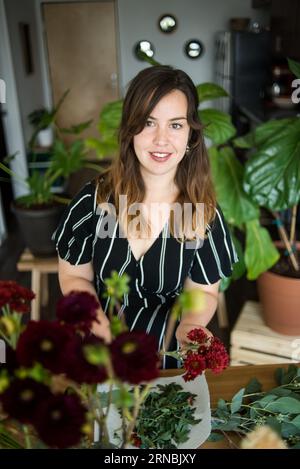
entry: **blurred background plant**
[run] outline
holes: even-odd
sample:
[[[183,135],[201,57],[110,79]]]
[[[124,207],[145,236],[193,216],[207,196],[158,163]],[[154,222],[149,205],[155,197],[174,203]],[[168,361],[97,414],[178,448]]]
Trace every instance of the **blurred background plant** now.
[[[29,143],[31,161],[35,163],[41,149],[37,144],[37,138],[41,130],[48,128],[52,128],[54,135],[54,140],[49,143],[49,147],[47,151],[48,159],[48,168],[43,172],[37,169],[32,170],[31,173],[25,180],[17,176],[10,170],[9,165],[10,161],[15,158],[16,154],[7,156],[5,159],[6,164],[0,163],[0,169],[19,181],[27,187],[29,193],[15,200],[17,205],[29,208],[34,208],[55,203],[68,203],[69,199],[61,196],[52,190],[54,185],[58,180],[67,181],[70,176],[77,171],[83,168],[89,168],[99,171],[101,170],[97,164],[94,164],[86,159],[88,150],[85,144],[84,139],[80,138],[80,134],[91,125],[91,120],[70,126],[69,128],[61,128],[57,122],[57,115],[61,107],[69,92],[68,89],[63,95],[55,108],[51,110],[41,109],[35,111],[28,116],[29,120],[33,126],[33,133]],[[71,143],[66,143],[62,137],[67,134],[74,137]]]

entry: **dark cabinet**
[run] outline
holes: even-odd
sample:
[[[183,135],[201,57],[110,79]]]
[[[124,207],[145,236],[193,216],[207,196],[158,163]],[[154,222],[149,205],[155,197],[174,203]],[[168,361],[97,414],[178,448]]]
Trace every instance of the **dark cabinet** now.
[[[272,0],[271,9],[271,23],[272,45],[272,51],[274,56],[283,57],[290,57],[297,60],[300,60],[300,4],[299,0]]]

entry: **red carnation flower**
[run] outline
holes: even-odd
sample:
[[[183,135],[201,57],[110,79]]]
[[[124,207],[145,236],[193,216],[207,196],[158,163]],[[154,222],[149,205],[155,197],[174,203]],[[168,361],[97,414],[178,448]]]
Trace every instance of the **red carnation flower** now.
[[[70,324],[85,332],[89,331],[93,322],[96,321],[98,322],[97,317],[97,311],[99,307],[99,303],[98,303],[93,295],[87,292],[80,292],[72,291],[67,295],[59,300],[57,304],[57,309],[56,311],[58,319],[68,324]]]
[[[136,432],[135,432],[131,434],[131,442],[135,447],[140,448],[141,444],[142,444],[142,440],[141,439]]]
[[[20,364],[26,367],[32,366],[35,362],[39,362],[46,368],[55,373],[59,373],[64,371],[64,355],[67,343],[72,337],[72,331],[67,327],[56,322],[52,322],[43,320],[38,322],[30,321],[24,331],[20,336],[17,346],[17,358]]]
[[[157,351],[157,343],[155,337],[139,331],[134,331],[132,332],[125,332],[118,335],[110,345],[113,367],[118,378],[133,384],[138,384],[142,382],[152,380],[158,377],[158,371],[159,357]]]
[[[17,419],[21,422],[26,423],[32,423],[34,415],[38,405],[51,395],[49,388],[43,384],[36,381],[30,378],[24,379],[15,379],[0,397],[0,401],[2,402],[3,410],[11,417]]]
[[[35,418],[34,424],[41,439],[50,447],[65,448],[78,444],[83,435],[82,428],[86,421],[86,416],[87,410],[81,402],[78,396],[73,394],[71,395],[58,394],[50,397],[38,406],[38,411]]]
[[[20,285],[14,281],[0,281],[0,309],[6,305],[13,311],[20,313],[26,313],[30,311],[30,302],[35,298],[35,294],[30,290]]]
[[[107,372],[105,367],[101,365],[93,365],[87,361],[84,352],[84,347],[88,345],[98,345],[106,347],[103,340],[95,336],[91,336],[83,338],[79,336],[74,336],[73,340],[68,343],[65,354],[65,372],[69,378],[79,383],[86,383],[91,384],[104,382],[107,378]]]
[[[214,373],[218,373],[224,370],[229,364],[229,357],[225,347],[218,337],[214,337],[211,342],[211,345],[208,350],[205,356],[208,368],[212,370]]]
[[[184,361],[183,365],[186,372],[183,376],[184,381],[189,381],[194,380],[197,376],[202,374],[202,373],[206,368],[206,362],[205,358],[197,353],[196,353],[189,351]]]
[[[195,342],[199,344],[205,344],[209,339],[208,335],[207,335],[203,329],[199,328],[198,329],[194,329],[190,331],[187,335],[187,337],[192,341],[190,342]]]

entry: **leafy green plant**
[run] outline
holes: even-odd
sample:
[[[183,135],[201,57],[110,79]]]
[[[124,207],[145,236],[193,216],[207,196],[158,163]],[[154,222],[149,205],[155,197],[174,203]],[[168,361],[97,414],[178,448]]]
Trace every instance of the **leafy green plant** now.
[[[140,440],[140,448],[176,448],[178,445],[187,441],[191,427],[201,421],[194,418],[194,413],[195,409],[191,406],[196,395],[189,392],[183,391],[181,385],[174,383],[170,383],[165,385],[158,385],[156,390],[150,392],[141,407],[137,421],[135,430],[137,436]]]
[[[84,167],[94,169],[100,172],[100,167],[88,161],[86,158],[88,151],[83,139],[79,138],[81,133],[90,126],[91,121],[88,121],[73,125],[68,128],[60,128],[57,123],[56,119],[58,111],[67,95],[69,91],[66,91],[55,108],[51,111],[38,110],[32,113],[29,117],[36,127],[29,143],[31,150],[33,160],[37,159],[37,151],[34,146],[38,132],[49,125],[53,125],[56,136],[52,147],[49,151],[49,165],[45,172],[41,172],[37,170],[33,170],[29,176],[25,179],[17,176],[10,170],[9,166],[0,162],[0,169],[2,170],[25,185],[28,190],[28,194],[17,199],[16,204],[27,207],[48,205],[54,202],[68,202],[70,201],[52,192],[53,183],[61,179],[66,180],[73,173]],[[70,143],[66,143],[63,139],[63,134],[72,134],[76,138]],[[6,157],[5,163],[9,163],[17,154]]]
[[[290,365],[287,370],[280,368],[276,369],[275,376],[277,386],[268,391],[262,391],[262,386],[256,378],[253,378],[246,387],[241,389],[233,396],[232,400],[227,402],[223,399],[219,399],[217,408],[212,410],[212,432],[209,438],[210,441],[217,441],[226,437],[230,440],[230,435],[236,434],[241,438],[256,427],[262,425],[267,425],[277,432],[290,448],[300,448],[300,368],[295,365]]]
[[[30,123],[33,127],[34,131],[29,143],[29,148],[33,148],[36,141],[36,138],[39,132],[53,125],[54,125],[57,114],[60,108],[69,92],[67,89],[59,100],[57,105],[53,109],[49,110],[45,108],[42,108],[35,110],[28,115],[28,119]]]

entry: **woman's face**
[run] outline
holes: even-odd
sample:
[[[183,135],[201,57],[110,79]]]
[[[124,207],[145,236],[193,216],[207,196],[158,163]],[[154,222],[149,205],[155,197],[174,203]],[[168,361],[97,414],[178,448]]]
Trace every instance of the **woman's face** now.
[[[140,133],[134,136],[133,141],[134,149],[141,166],[142,175],[150,174],[155,175],[160,175],[169,174],[175,176],[178,164],[181,161],[185,154],[188,141],[190,127],[187,121],[187,110],[188,106],[187,99],[184,93],[179,90],[174,90],[162,98],[155,107],[148,118],[144,128]]]

